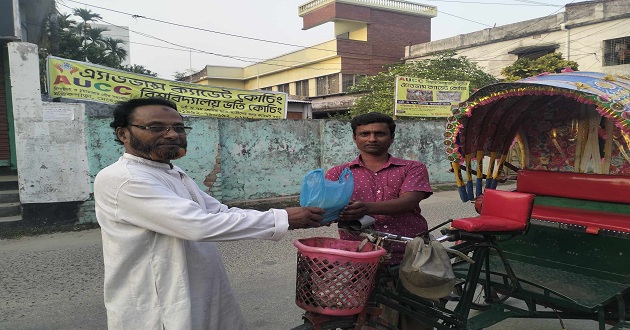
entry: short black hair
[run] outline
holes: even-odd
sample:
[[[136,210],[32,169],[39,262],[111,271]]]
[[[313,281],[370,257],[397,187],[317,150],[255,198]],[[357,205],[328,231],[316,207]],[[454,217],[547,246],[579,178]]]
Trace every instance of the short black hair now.
[[[177,107],[175,103],[167,99],[161,98],[153,97],[151,98],[137,98],[118,103],[113,113],[113,120],[110,124],[110,127],[114,129],[115,141],[120,144],[124,144],[119,139],[116,133],[116,129],[119,127],[127,127],[130,123],[130,119],[136,108],[149,105],[160,105],[169,107],[177,110]]]
[[[369,113],[363,114],[356,116],[351,119],[351,124],[353,135],[354,137],[356,133],[356,128],[359,126],[366,125],[374,123],[385,123],[388,125],[390,133],[392,138],[394,138],[395,134],[396,125],[393,119],[389,116],[381,113],[375,112],[371,112]]]

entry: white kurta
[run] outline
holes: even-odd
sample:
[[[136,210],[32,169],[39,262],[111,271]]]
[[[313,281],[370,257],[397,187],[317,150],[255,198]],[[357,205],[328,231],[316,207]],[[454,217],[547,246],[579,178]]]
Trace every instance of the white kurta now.
[[[280,240],[288,230],[288,217],[286,211],[274,209],[265,212],[229,208],[199,189],[195,182],[178,167],[125,154],[117,162],[102,170],[96,177],[94,184],[96,214],[102,233],[105,272],[104,295],[109,329],[244,329],[245,322],[232,290],[220,255],[215,243],[209,242],[248,239]]]

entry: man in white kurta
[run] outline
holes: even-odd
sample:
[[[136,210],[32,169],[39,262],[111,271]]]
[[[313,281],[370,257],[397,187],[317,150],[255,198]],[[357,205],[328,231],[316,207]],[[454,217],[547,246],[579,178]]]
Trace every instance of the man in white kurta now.
[[[95,179],[94,188],[97,219],[101,227],[105,270],[104,295],[109,329],[245,329],[245,322],[232,290],[220,255],[214,241],[249,239],[280,240],[290,228],[310,227],[321,218],[319,210],[306,208],[272,209],[266,212],[229,208],[199,189],[195,182],[178,167],[170,163],[186,146],[184,125],[171,103],[143,105],[141,100],[139,104],[132,104],[121,111],[129,123],[121,128],[120,120],[112,122],[117,136],[125,146],[126,152],[117,162],[102,170]],[[129,126],[142,128],[133,132]]]

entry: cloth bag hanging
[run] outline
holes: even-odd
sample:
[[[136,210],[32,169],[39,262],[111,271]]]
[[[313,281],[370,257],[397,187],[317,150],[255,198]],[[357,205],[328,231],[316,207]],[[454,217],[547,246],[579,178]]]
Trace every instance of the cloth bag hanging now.
[[[440,242],[433,240],[426,242],[422,237],[417,237],[407,243],[405,251],[399,272],[399,278],[404,288],[413,293],[421,297],[432,299],[436,299],[445,297],[453,290],[455,283],[455,276],[452,269],[451,261],[446,248]],[[469,257],[458,251],[448,249],[468,261],[472,262]]]

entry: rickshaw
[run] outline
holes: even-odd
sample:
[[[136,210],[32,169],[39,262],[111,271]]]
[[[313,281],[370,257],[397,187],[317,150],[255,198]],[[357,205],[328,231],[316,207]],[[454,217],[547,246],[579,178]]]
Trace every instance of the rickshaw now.
[[[556,74],[544,74],[511,83],[499,83],[482,88],[454,109],[445,132],[445,142],[462,201],[482,200],[483,190],[496,188],[500,181],[505,181],[507,167],[516,172],[516,191],[535,194],[535,200],[527,233],[498,243],[511,269],[507,271],[497,254],[492,254],[480,280],[487,292],[486,299],[490,308],[468,324],[468,328],[483,328],[507,318],[526,318],[589,319],[597,321],[601,330],[608,324],[616,328],[630,327],[627,320],[630,300],[630,185],[630,77],[591,72],[567,72]],[[459,277],[465,280],[469,266],[465,263],[453,265]],[[518,289],[506,286],[509,273],[517,276]],[[524,302],[527,307],[514,307],[515,299]]]
[[[451,307],[415,296],[398,286],[394,289],[386,288],[379,283],[379,274],[373,274],[379,253],[372,253],[370,262],[323,257],[321,245],[310,251],[298,251],[298,263],[296,303],[305,310],[304,324],[295,329],[397,329],[379,318],[379,304],[383,304],[440,329],[483,329],[509,318],[539,318],[568,319],[595,320],[600,330],[630,328],[627,315],[630,310],[630,162],[630,78],[622,76],[590,72],[568,72],[557,74],[545,74],[514,82],[489,85],[477,91],[453,110],[445,132],[445,144],[462,202],[473,202],[480,216],[453,220],[441,224],[443,236],[437,240],[456,242],[452,248],[471,257],[451,256],[457,281],[452,294],[447,298],[457,305]],[[359,293],[366,302],[350,303],[348,297],[356,298],[357,294],[349,291],[369,267],[372,285],[362,285]],[[368,250],[378,251],[377,243],[387,240],[407,241],[412,239],[358,228],[377,240]],[[511,177],[516,178],[516,189],[509,191],[498,185]]]

